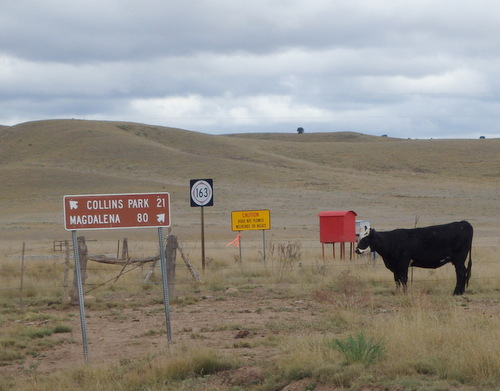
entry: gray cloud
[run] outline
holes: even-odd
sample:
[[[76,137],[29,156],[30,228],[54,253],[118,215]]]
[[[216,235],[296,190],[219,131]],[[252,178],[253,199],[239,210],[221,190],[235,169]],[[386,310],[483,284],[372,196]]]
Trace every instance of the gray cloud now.
[[[0,11],[0,123],[8,125],[30,120],[68,117],[109,120],[125,120],[177,127],[211,133],[282,131],[290,132],[303,125],[307,132],[346,130],[403,137],[500,137],[499,110],[500,28],[496,20],[500,6],[491,1],[382,1],[372,0],[343,2],[322,0],[244,1],[147,1],[116,0],[96,2],[18,0],[1,2]]]

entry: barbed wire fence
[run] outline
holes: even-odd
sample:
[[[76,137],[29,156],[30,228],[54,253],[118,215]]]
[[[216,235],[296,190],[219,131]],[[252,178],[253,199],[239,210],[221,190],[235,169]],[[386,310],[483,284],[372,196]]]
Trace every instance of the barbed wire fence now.
[[[206,277],[209,281],[235,286],[248,283],[248,276],[261,285],[269,286],[278,284],[286,278],[285,274],[299,271],[299,277],[305,275],[314,277],[307,282],[299,278],[291,278],[288,284],[320,283],[345,271],[377,270],[385,270],[385,277],[378,276],[376,281],[380,283],[393,283],[393,276],[385,267],[380,257],[374,258],[370,256],[356,257],[352,260],[333,259],[330,254],[323,260],[320,242],[312,240],[302,240],[297,242],[302,256],[296,257],[293,265],[287,265],[289,270],[284,270],[275,254],[267,254],[267,262],[263,262],[262,243],[258,240],[244,242],[247,262],[238,262],[238,251],[223,241],[206,241],[207,267],[206,275],[201,275],[201,281]],[[63,301],[67,297],[74,268],[71,241],[48,241],[44,243],[20,243],[18,249],[7,249],[3,254],[5,261],[0,266],[0,279],[9,280],[0,287],[0,296],[7,296],[23,306],[26,298],[37,294],[33,290],[59,291]],[[87,269],[89,279],[86,284],[85,294],[96,291],[111,284],[122,289],[144,285],[144,277],[151,269],[144,270],[146,265],[142,263],[126,265],[129,267],[114,268],[89,261]],[[490,255],[479,260],[474,255],[477,249],[473,249],[473,281],[490,280],[499,281],[500,275],[490,274],[474,273],[480,267],[486,267],[497,272],[500,262],[496,246],[480,246]],[[442,269],[421,269],[413,277],[413,284],[427,281],[440,282],[454,282],[455,278],[453,268],[444,273],[437,271]],[[201,264],[199,260],[200,244],[195,241],[187,241],[182,243],[183,256],[189,258],[195,269],[201,269]],[[190,287],[197,284],[192,277],[192,272],[183,262],[176,262],[179,273],[174,283],[178,287]],[[132,249],[148,256],[154,255],[158,252],[157,245],[149,242]],[[101,240],[98,247],[112,249],[114,245],[112,240]],[[89,254],[93,254],[92,245],[97,244],[97,240],[89,240]],[[122,275],[139,274],[135,278],[123,279]],[[118,241],[116,256],[120,254],[120,242]],[[268,251],[274,247],[271,241],[267,246]],[[242,279],[235,278],[236,274],[247,277]],[[287,243],[282,241],[273,244]]]

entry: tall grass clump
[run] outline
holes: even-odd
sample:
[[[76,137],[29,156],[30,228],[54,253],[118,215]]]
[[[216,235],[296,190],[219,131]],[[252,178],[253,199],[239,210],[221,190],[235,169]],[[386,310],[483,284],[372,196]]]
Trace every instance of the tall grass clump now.
[[[196,383],[196,379],[201,379],[205,376],[236,367],[236,362],[230,358],[223,356],[215,351],[208,349],[197,349],[193,347],[169,352],[153,357],[146,357],[135,360],[124,360],[123,365],[118,366],[98,365],[90,364],[44,377],[35,375],[28,378],[21,378],[9,388],[21,391],[62,391],[77,389],[83,391],[107,390],[132,391],[146,390],[150,391],[169,390],[177,390],[184,389],[181,382],[190,381]],[[195,384],[192,389],[200,389]]]
[[[341,353],[337,350],[332,348],[332,343],[330,338],[326,337],[305,337],[286,341],[280,346],[284,349],[284,353],[278,362],[276,370],[274,372],[279,374],[280,381],[289,382],[295,380],[306,379],[310,379],[312,383],[316,382],[342,388],[348,388],[356,384],[363,384],[363,382],[369,382],[373,377],[372,373],[366,370],[365,366],[356,362],[346,365]]]
[[[410,375],[420,374],[436,376],[440,378],[466,384],[490,386],[500,383],[500,362],[498,358],[500,354],[500,322],[497,316],[480,311],[462,308],[451,308],[438,311],[416,307],[406,308],[395,316],[377,323],[375,332],[385,339],[388,359],[381,363],[381,372],[389,377],[401,375]]]
[[[271,259],[277,258],[277,266],[275,270],[275,276],[278,283],[282,282],[291,274],[293,270],[300,262],[302,255],[300,242],[292,242],[268,243],[268,254]]]
[[[71,327],[60,324],[55,326],[49,327],[26,326],[22,324],[17,323],[15,324],[0,328],[0,367],[12,364],[17,361],[22,360],[28,355],[37,356],[46,349],[64,343],[72,343],[72,339],[60,336],[60,334],[72,332]],[[53,334],[58,334],[58,336],[53,336]]]
[[[371,293],[367,288],[366,283],[357,276],[353,275],[351,271],[347,270],[342,272],[333,278],[332,282],[324,286],[320,286],[312,293],[313,299],[319,302],[323,302],[333,304],[338,308],[349,310],[357,308],[370,306],[372,302],[372,297]]]

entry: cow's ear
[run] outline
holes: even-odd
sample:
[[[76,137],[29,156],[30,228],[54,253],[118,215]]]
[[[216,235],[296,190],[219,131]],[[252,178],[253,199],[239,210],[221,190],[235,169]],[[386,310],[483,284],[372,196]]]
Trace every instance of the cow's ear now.
[[[374,235],[375,231],[375,229],[374,228],[370,228],[369,237],[372,237]]]

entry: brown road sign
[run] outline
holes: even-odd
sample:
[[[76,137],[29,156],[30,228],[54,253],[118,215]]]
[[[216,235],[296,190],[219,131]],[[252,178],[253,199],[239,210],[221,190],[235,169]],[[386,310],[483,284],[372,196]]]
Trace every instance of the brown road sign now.
[[[64,221],[66,230],[120,229],[125,228],[143,228],[166,227],[171,226],[170,215],[170,193],[143,193],[141,194],[116,194],[94,195],[64,195]]]

